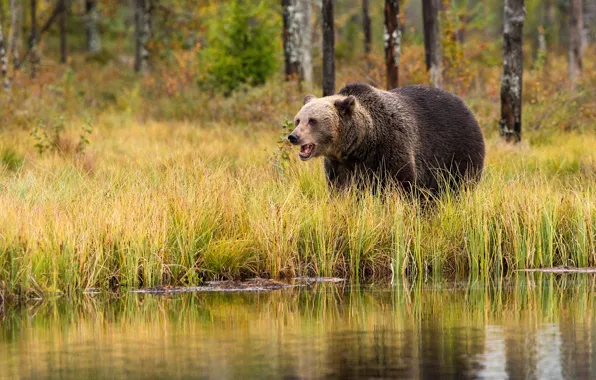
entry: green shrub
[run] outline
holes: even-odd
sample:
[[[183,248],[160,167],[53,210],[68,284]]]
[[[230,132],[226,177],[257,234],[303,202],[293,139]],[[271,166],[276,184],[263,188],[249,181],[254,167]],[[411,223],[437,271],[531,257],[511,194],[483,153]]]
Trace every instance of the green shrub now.
[[[5,166],[8,170],[13,171],[18,171],[22,166],[24,162],[24,158],[14,150],[10,148],[2,150],[0,154],[0,166]]]
[[[206,51],[207,64],[210,76],[209,80],[210,84],[228,93],[243,84],[260,85],[277,69],[278,63],[276,58],[279,32],[279,17],[271,8],[267,1],[259,1],[257,5],[252,2],[233,0],[223,8],[221,16],[210,25],[208,44]]]

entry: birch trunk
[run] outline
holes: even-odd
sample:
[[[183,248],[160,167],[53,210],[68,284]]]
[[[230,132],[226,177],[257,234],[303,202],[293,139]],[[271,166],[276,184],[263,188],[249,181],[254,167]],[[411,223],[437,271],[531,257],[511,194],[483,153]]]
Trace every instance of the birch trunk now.
[[[10,48],[10,52],[12,60],[13,69],[16,70],[20,65],[21,37],[22,6],[21,0],[10,0],[11,18],[11,29]]]
[[[583,23],[583,9],[582,0],[570,0],[569,21],[569,76],[571,88],[573,89],[577,80],[581,76],[582,66],[582,45]]]
[[[424,31],[424,38],[426,65],[427,72],[430,69],[430,77],[432,85],[439,88],[442,88],[442,68],[441,47],[439,33],[438,11],[439,7],[438,0],[422,0]]]
[[[525,12],[524,0],[505,0],[504,13],[504,38],[503,53],[504,57],[503,72],[501,87],[501,110],[500,131],[505,140],[511,142],[517,142],[521,140],[522,104],[523,55],[522,44],[523,27],[526,10]]]
[[[385,22],[384,37],[385,56],[386,66],[386,89],[391,90],[389,89],[397,88],[399,83],[399,69],[401,37],[401,33],[399,29],[399,0],[385,0],[384,18]]]
[[[305,82],[310,89],[312,82],[312,25],[311,21],[312,9],[312,5],[311,0],[298,0],[301,16],[301,41],[300,70],[301,80]]]
[[[151,28],[151,24],[152,0],[136,0],[135,5],[135,63],[134,67],[136,72],[142,72],[146,71],[148,67],[149,55],[148,45]]]
[[[283,29],[284,56],[285,62],[285,74],[286,80],[289,80],[298,74],[298,65],[299,45],[298,40],[299,28],[299,24],[297,23],[295,13],[297,12],[296,5],[296,0],[282,0]]]
[[[329,96],[335,94],[335,59],[334,55],[335,51],[334,46],[334,27],[333,4],[333,0],[323,0],[322,10],[323,48],[323,96]]]
[[[87,49],[88,53],[93,54],[99,53],[101,50],[101,39],[97,25],[98,19],[97,4],[97,0],[86,0],[85,5],[85,11],[86,9],[85,18],[86,35],[87,43]]]
[[[286,81],[298,75],[299,80],[310,84],[312,81],[312,29],[310,21],[312,9],[310,0],[282,0],[283,18],[283,25],[284,29],[283,34],[284,52]]]
[[[9,90],[9,81],[7,73],[8,67],[7,51],[6,44],[3,33],[2,24],[2,20],[0,20],[0,75],[2,79],[4,89],[7,93]]]

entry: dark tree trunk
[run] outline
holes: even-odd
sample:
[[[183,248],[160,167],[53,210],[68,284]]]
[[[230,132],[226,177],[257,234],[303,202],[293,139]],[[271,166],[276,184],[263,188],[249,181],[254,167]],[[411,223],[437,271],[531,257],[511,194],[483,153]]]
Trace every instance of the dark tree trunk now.
[[[60,19],[59,23],[60,35],[60,43],[61,59],[61,63],[66,63],[67,61],[67,11],[66,0],[60,0]]]
[[[144,13],[144,25],[143,32],[144,55],[143,57],[145,70],[149,67],[150,53],[150,42],[153,30],[152,26],[154,5],[157,0],[144,0],[145,4]]]
[[[97,25],[98,19],[97,4],[97,0],[86,0],[85,5],[86,14],[85,17],[86,29],[87,49],[88,53],[95,54],[101,51],[101,39]]]
[[[463,14],[458,17],[459,24],[459,28],[455,31],[455,35],[456,41],[458,44],[463,45],[465,42],[465,36],[468,19],[467,14]]]
[[[363,27],[364,41],[364,51],[367,56],[371,53],[372,38],[371,27],[371,19],[369,11],[369,0],[362,0]]]
[[[323,32],[323,96],[333,95],[335,92],[335,59],[334,55],[335,51],[334,46],[334,27],[333,4],[333,0],[323,0],[322,15],[323,20],[322,24]]]
[[[0,76],[4,84],[4,89],[7,93],[9,89],[9,81],[7,73],[8,67],[7,50],[6,46],[7,46],[3,33],[2,25],[2,21],[0,18]]]
[[[399,83],[399,66],[401,43],[401,33],[399,29],[399,0],[385,0],[385,7],[384,11],[385,23],[385,29],[384,42],[385,50],[386,72],[386,88],[389,89],[397,88]]]
[[[583,14],[584,32],[584,42],[586,46],[592,43],[596,40],[596,1],[592,0],[584,0],[584,10]]]
[[[424,40],[426,64],[427,71],[430,70],[430,76],[432,85],[439,88],[442,88],[442,67],[441,48],[439,32],[438,12],[439,10],[439,0],[422,0],[424,31]]]
[[[38,40],[37,19],[37,0],[31,0],[30,2],[31,32],[29,40],[31,70],[30,74],[32,79],[36,77],[36,66],[39,60],[37,49]]]
[[[501,87],[501,110],[500,131],[502,136],[509,142],[517,142],[521,140],[522,105],[523,59],[522,40],[525,12],[524,0],[505,0],[504,11],[504,41],[503,50],[504,60],[503,73]]]
[[[582,0],[570,0],[569,21],[569,77],[571,85],[571,88],[573,88],[577,79],[581,76],[582,66],[582,45],[583,23],[583,9]]]

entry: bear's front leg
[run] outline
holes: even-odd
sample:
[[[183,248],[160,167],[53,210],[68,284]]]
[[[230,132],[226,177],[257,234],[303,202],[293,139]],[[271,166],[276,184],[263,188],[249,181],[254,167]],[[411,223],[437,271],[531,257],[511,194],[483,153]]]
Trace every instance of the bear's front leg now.
[[[324,167],[328,185],[332,192],[337,192],[348,188],[351,184],[353,175],[353,171],[343,165],[339,161],[329,158],[324,158]]]

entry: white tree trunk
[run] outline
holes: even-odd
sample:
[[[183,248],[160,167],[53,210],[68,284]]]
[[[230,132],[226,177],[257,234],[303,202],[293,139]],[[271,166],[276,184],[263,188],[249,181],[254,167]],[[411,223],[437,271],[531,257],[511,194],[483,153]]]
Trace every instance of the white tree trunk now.
[[[301,49],[300,60],[300,71],[301,79],[306,83],[309,88],[312,83],[312,25],[311,21],[312,7],[311,0],[298,0],[299,12],[301,16],[301,31],[300,35],[301,39],[300,44]]]
[[[7,73],[8,65],[7,52],[6,45],[3,33],[1,19],[0,21],[0,75],[2,78],[4,85],[4,89],[7,93],[9,90],[9,81]]]
[[[503,34],[504,38],[503,51],[504,58],[503,65],[503,73],[501,85],[501,110],[500,131],[502,136],[509,142],[517,142],[521,140],[522,122],[522,100],[523,66],[523,45],[522,41],[524,20],[526,12],[524,4],[524,0],[505,0],[504,9],[504,30]]]
[[[149,61],[149,44],[151,32],[151,19],[153,8],[153,0],[136,0],[135,5],[135,65],[135,72],[143,72],[147,70]]]
[[[101,39],[97,25],[98,21],[97,0],[86,0],[86,8],[85,21],[87,41],[87,49],[88,53],[95,54],[101,52]]]
[[[285,75],[287,79],[297,75],[300,80],[310,84],[312,81],[312,34],[311,17],[312,9],[311,0],[282,0],[283,14],[284,36]]]
[[[21,35],[22,7],[21,0],[10,0],[11,20],[11,27],[10,48],[10,52],[12,59],[12,63],[14,71],[20,66],[20,53],[22,46]]]

